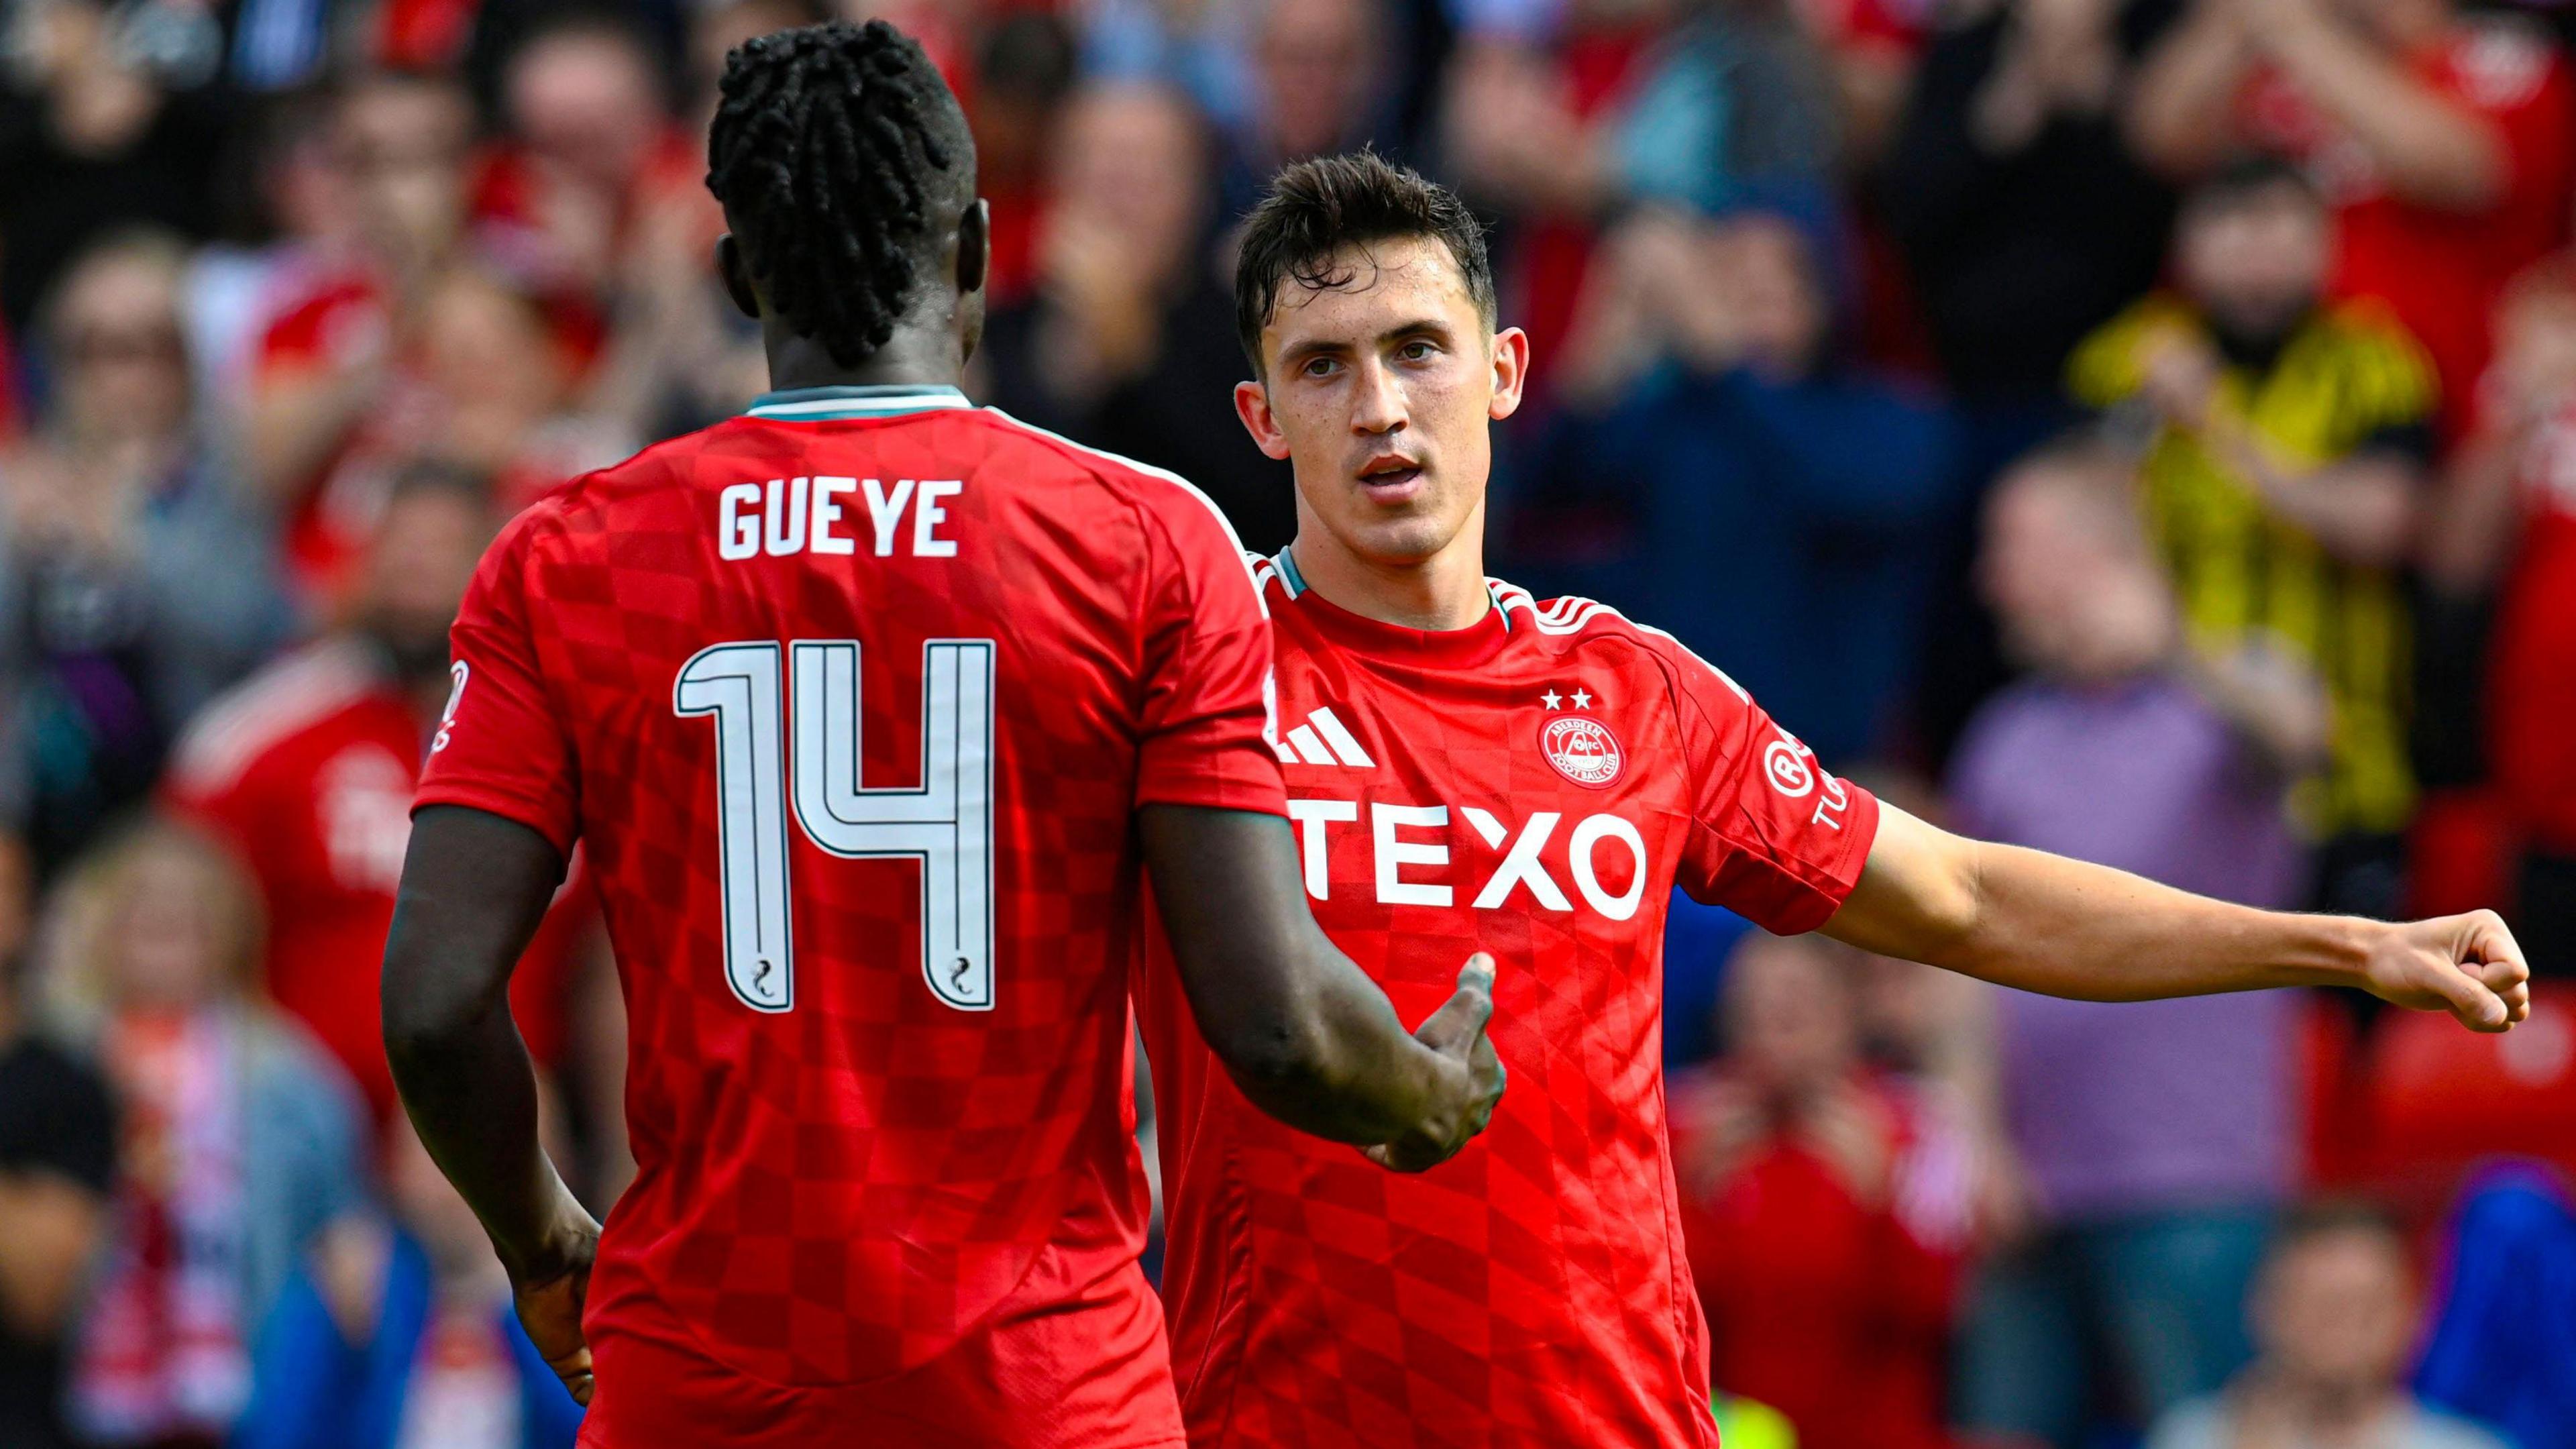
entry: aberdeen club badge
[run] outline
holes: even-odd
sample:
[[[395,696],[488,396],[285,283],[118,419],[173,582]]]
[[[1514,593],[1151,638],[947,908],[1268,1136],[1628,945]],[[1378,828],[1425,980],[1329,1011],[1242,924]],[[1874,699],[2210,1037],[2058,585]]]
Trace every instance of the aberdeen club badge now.
[[[1606,788],[1618,778],[1623,765],[1623,749],[1608,727],[1596,719],[1580,716],[1557,716],[1544,724],[1540,743],[1545,757],[1560,774],[1577,784],[1589,788]]]

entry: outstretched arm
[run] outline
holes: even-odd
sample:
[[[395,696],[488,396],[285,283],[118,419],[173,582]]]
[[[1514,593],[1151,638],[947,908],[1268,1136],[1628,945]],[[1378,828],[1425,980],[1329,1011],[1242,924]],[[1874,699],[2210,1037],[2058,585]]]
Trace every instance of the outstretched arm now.
[[[2505,924],[2489,911],[2409,923],[2266,911],[2195,896],[2127,873],[2040,852],[1959,838],[1882,803],[1881,823],[1860,882],[1823,932],[1871,952],[1921,961],[2008,986],[2069,998],[2122,1001],[2301,985],[2357,986],[2402,1007],[2447,1011],[2473,1030],[2500,1032],[2529,1014],[2528,967]]]
[[[565,859],[541,833],[496,814],[458,806],[430,806],[415,819],[383,965],[383,1021],[386,1049],[402,1102],[429,1153],[481,1220],[512,1280],[522,1321],[575,1398],[586,1405],[591,1391],[590,1355],[580,1336],[580,1312],[600,1228],[566,1187],[539,1143],[537,1090],[531,1061],[508,1008],[509,978],[563,876]]]
[[[1492,962],[1481,954],[1466,963],[1456,994],[1417,1031],[1408,1034],[1382,991],[1326,938],[1307,908],[1293,837],[1285,820],[1255,812],[1156,803],[1137,812],[1144,854],[1186,995],[1203,1036],[1247,1098],[1270,1115],[1316,1136],[1367,1146],[1373,1159],[1399,1170],[1420,1171],[1448,1158],[1485,1126],[1504,1087],[1504,1073],[1483,1028],[1492,1014]]]

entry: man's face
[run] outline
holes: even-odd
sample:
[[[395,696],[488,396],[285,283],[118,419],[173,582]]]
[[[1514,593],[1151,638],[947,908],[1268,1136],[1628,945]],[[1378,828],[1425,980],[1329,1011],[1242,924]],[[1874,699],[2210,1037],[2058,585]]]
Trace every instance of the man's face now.
[[[368,561],[362,615],[367,627],[392,654],[405,676],[434,677],[447,667],[447,633],[493,529],[489,513],[464,492],[443,488],[417,488],[400,495],[388,508],[379,525]]]
[[[2245,341],[2276,341],[2314,306],[2322,291],[2328,260],[2328,226],[2325,211],[2315,197],[2293,182],[2284,179],[2234,196],[2210,199],[2188,209],[2177,241],[2177,267],[2184,290],[2224,334]]]
[[[368,244],[397,265],[416,266],[443,255],[462,231],[465,213],[465,162],[472,116],[462,95],[442,85],[395,79],[370,85],[343,101],[334,136],[334,157],[351,199],[356,220]]]
[[[1267,381],[1238,384],[1237,411],[1266,455],[1293,461],[1301,536],[1318,529],[1363,562],[1396,568],[1428,560],[1481,522],[1491,459],[1489,425],[1517,409],[1526,365],[1527,340],[1517,328],[1491,336],[1453,256],[1437,237],[1391,239],[1337,253],[1330,275],[1348,274],[1347,286],[1319,289],[1285,281],[1260,342]]]
[[[661,107],[650,62],[635,45],[607,32],[566,32],[540,40],[512,62],[507,82],[507,108],[517,133],[539,157],[603,188],[630,186],[644,164],[661,125]]]
[[[2386,1233],[2355,1226],[2327,1232],[2283,1252],[2267,1270],[2255,1304],[2255,1327],[2263,1348],[2278,1369],[2305,1385],[2347,1392],[2382,1391],[2399,1378],[2415,1327],[2414,1296],[2402,1246]]]

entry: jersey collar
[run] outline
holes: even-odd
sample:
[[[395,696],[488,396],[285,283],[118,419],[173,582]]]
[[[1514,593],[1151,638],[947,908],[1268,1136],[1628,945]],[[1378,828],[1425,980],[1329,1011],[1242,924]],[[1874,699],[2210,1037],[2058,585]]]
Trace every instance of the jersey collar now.
[[[956,387],[895,384],[883,385],[817,387],[768,392],[755,399],[744,415],[767,420],[804,422],[888,418],[926,411],[969,408],[970,403]]]
[[[1307,587],[1289,549],[1283,549],[1272,561],[1284,593],[1302,616],[1338,647],[1390,661],[1436,668],[1472,667],[1491,659],[1507,643],[1512,624],[1498,597],[1486,615],[1467,627],[1450,630],[1423,630],[1372,619],[1337,606]]]

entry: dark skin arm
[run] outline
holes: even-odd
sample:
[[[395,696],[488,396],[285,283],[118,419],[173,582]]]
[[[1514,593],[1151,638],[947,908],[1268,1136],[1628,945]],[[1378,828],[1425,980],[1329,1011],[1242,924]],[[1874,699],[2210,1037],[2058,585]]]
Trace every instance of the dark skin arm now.
[[[1187,993],[1206,1039],[1250,1100],[1295,1127],[1336,1140],[1368,1145],[1370,1157],[1400,1171],[1422,1171],[1454,1154],[1489,1121],[1504,1075],[1483,1029],[1492,1011],[1490,958],[1475,956],[1461,974],[1458,993],[1415,1032],[1407,1034],[1381,991],[1325,938],[1306,910],[1293,839],[1284,820],[1248,812],[1152,805],[1138,812],[1140,837]],[[534,1071],[508,1009],[507,983],[565,870],[562,857],[540,833],[487,811],[433,805],[417,813],[384,962],[384,1032],[396,1085],[427,1149],[479,1217],[514,1285],[518,1310],[531,1338],[579,1402],[589,1403],[593,1378],[579,1322],[600,1227],[576,1201],[539,1145]]]
[[[508,1007],[508,980],[564,874],[564,858],[542,834],[503,817],[469,808],[434,806],[419,811],[411,837],[383,968],[383,1026],[388,1057],[402,1101],[427,1150],[479,1217],[513,1283],[518,1310],[531,1337],[578,1402],[589,1403],[592,1387],[590,1356],[579,1323],[600,1227],[569,1191],[539,1143],[534,1070]]]
[[[1307,907],[1293,836],[1286,820],[1253,812],[1153,804],[1137,812],[1141,842],[1183,988],[1203,1036],[1247,1098],[1267,1113],[1312,1135],[1367,1146],[1372,1159],[1401,1171],[1420,1171],[1448,1158],[1484,1127],[1503,1088],[1504,1073],[1483,1030],[1492,1013],[1492,961],[1480,953],[1461,971],[1457,993],[1413,1033],[1407,1034],[1382,991],[1323,934]]]

